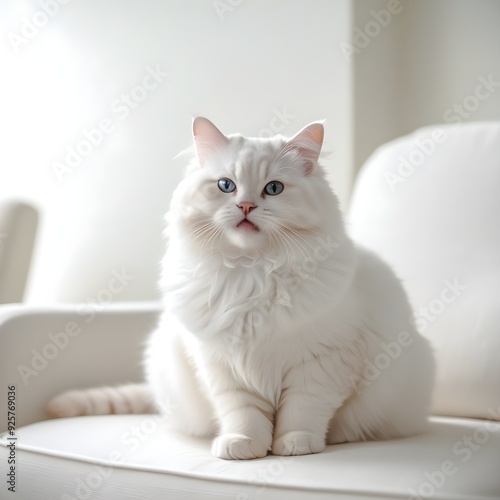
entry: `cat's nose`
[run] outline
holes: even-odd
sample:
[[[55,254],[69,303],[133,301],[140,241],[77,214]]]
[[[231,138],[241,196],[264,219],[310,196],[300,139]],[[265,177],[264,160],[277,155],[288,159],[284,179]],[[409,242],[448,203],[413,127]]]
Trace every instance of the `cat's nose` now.
[[[245,216],[252,210],[258,206],[251,202],[242,202],[237,205],[242,211]]]

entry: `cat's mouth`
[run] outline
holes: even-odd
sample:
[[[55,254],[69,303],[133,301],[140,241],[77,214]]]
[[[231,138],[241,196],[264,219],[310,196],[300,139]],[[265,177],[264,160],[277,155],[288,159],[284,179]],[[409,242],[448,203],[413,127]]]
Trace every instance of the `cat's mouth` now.
[[[245,218],[239,223],[238,223],[236,227],[248,231],[259,231],[259,230],[258,226],[253,223],[249,220]]]

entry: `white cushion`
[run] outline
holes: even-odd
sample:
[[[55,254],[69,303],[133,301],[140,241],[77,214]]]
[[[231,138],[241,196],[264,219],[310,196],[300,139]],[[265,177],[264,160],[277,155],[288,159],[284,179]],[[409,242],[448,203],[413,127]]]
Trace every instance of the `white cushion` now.
[[[352,236],[360,243],[373,249],[392,265],[406,287],[417,315],[414,319],[421,332],[432,341],[438,360],[438,371],[433,410],[436,414],[500,419],[500,257],[500,195],[500,122],[490,122],[425,128],[385,145],[377,150],[365,165],[357,180],[348,219]]]
[[[402,499],[415,498],[492,499],[500,499],[500,480],[498,474],[500,459],[500,423],[475,420],[446,418],[434,418],[428,433],[410,438],[379,442],[358,443],[330,446],[321,454],[293,457],[268,456],[264,459],[249,461],[225,461],[211,456],[209,441],[189,438],[166,432],[159,417],[151,415],[118,416],[114,415],[43,421],[17,430],[17,494],[16,498],[41,500],[87,498],[107,500],[121,499],[213,499],[230,498],[236,500],[257,499]],[[0,442],[0,470],[4,479],[7,460],[6,440],[4,435]]]

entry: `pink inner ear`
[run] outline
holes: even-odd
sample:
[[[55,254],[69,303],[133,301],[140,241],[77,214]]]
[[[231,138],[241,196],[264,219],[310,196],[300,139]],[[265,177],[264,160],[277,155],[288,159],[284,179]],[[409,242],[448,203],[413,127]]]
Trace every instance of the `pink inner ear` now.
[[[312,172],[313,168],[313,162],[310,160],[306,160],[305,163],[305,174],[306,176],[310,174]]]
[[[312,171],[321,151],[321,149],[324,137],[324,128],[322,124],[323,123],[315,122],[306,126],[293,137],[287,144],[287,149],[294,149],[298,151],[299,155],[303,157],[305,169],[305,175],[309,175]]]
[[[201,166],[204,166],[209,156],[215,151],[226,145],[228,141],[228,139],[212,122],[205,118],[201,117],[196,117],[193,122],[193,135],[197,157]]]

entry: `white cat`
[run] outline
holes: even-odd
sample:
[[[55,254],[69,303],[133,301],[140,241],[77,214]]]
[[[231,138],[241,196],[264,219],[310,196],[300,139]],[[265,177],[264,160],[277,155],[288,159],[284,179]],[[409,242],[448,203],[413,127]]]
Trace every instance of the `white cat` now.
[[[410,435],[422,431],[426,426],[434,375],[434,362],[430,347],[409,322],[411,312],[404,290],[390,268],[373,253],[355,246],[347,235],[337,202],[318,163],[324,132],[322,123],[312,123],[292,137],[246,138],[237,134],[226,137],[208,119],[196,118],[193,123],[196,157],[175,192],[168,217],[168,248],[163,263],[164,313],[146,348],[145,363],[147,384],[69,392],[49,402],[50,413],[59,416],[95,413],[148,411],[151,398],[157,408],[177,408],[167,420],[172,427],[192,435],[214,436],[212,454],[225,459],[251,459],[265,456],[269,451],[278,455],[296,455],[321,452],[327,444]]]

